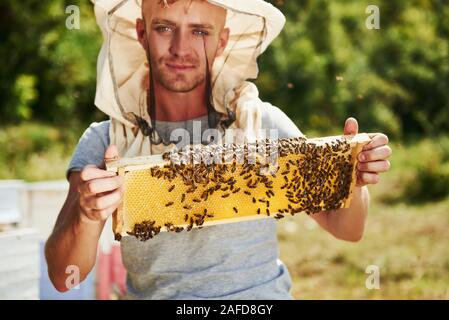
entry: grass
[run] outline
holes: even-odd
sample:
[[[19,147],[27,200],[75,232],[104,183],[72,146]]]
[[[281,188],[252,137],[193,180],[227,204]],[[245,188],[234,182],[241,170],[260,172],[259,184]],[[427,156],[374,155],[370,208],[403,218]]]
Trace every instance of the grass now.
[[[293,280],[292,294],[299,299],[449,299],[449,257],[448,253],[449,235],[447,231],[449,227],[449,217],[447,213],[449,201],[419,206],[397,205],[390,207],[379,205],[372,206],[364,238],[360,243],[346,243],[334,239],[323,231],[308,217],[304,216],[292,218],[281,223],[279,228],[281,243],[281,258],[287,265]],[[368,265],[377,265],[380,269],[380,290],[369,290],[364,286],[368,276],[365,272]]]
[[[422,141],[410,147],[393,144],[392,170],[383,176],[380,184],[369,188],[372,196],[370,211],[364,237],[359,243],[349,243],[337,240],[318,227],[314,221],[305,215],[295,216],[279,223],[279,233],[281,258],[288,267],[293,280],[292,293],[296,299],[449,299],[449,257],[448,253],[449,239],[449,196],[437,201],[415,202],[408,200],[406,193],[410,184],[420,183],[419,176],[413,168],[425,166],[426,159],[434,159],[435,153],[439,152],[437,144],[426,141]],[[380,267],[380,289],[368,290],[365,285],[368,275],[365,271],[370,264]]]

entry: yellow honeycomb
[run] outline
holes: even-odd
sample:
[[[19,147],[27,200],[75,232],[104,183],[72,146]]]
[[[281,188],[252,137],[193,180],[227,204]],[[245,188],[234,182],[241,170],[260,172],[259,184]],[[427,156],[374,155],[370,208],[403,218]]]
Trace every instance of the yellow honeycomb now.
[[[312,154],[291,153],[277,158],[277,172],[273,175],[260,173],[260,166],[233,163],[213,165],[215,169],[203,174],[204,180],[191,184],[194,177],[193,170],[195,166],[191,164],[175,168],[167,163],[133,167],[126,165],[127,161],[120,160],[121,168],[111,163],[107,164],[109,170],[114,170],[125,176],[125,196],[114,223],[114,230],[117,241],[123,236],[132,235],[146,241],[156,234],[141,231],[151,225],[150,229],[160,231],[186,232],[193,227],[201,227],[215,224],[236,222],[254,219],[273,218],[277,219],[303,211],[313,213],[325,210],[331,210],[349,206],[355,182],[355,168],[358,152],[370,139],[365,135],[356,138],[338,137],[306,140],[308,144],[323,146],[337,141],[346,143],[347,147],[337,151],[324,147]]]

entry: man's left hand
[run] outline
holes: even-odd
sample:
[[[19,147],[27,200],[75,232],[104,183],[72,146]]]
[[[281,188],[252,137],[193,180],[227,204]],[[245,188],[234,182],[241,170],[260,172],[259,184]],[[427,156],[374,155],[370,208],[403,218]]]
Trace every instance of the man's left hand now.
[[[364,146],[363,150],[359,153],[358,158],[359,161],[357,169],[357,186],[360,187],[371,184],[377,184],[380,180],[379,174],[389,171],[390,167],[390,163],[387,159],[391,156],[392,152],[391,148],[388,146],[389,140],[385,134],[379,133],[369,134],[371,142]],[[358,124],[357,120],[353,118],[346,119],[344,130],[344,135],[351,135],[358,134]]]

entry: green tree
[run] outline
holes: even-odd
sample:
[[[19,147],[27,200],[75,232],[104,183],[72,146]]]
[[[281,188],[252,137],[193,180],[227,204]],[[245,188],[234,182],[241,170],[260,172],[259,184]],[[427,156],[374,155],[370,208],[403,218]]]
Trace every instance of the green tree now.
[[[94,107],[93,100],[95,91],[96,59],[101,42],[101,35],[96,26],[91,3],[86,1],[34,0],[19,1],[5,0],[0,3],[0,40],[2,44],[0,48],[0,110],[2,123],[18,122],[31,119],[46,121],[63,125],[68,121],[73,122],[80,121],[87,122],[102,116]],[[81,12],[81,30],[67,30],[65,22],[68,16],[65,11],[67,5],[78,5]]]

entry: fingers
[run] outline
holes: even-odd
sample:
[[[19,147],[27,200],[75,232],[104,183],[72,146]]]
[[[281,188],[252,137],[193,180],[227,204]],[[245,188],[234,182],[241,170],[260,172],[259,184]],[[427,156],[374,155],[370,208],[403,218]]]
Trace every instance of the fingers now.
[[[391,156],[392,152],[391,148],[388,146],[389,140],[385,134],[379,133],[372,134],[368,134],[371,140],[368,144],[364,146],[362,151],[358,156],[359,163],[357,165],[357,186],[363,186],[371,184],[377,184],[380,180],[380,173],[388,172],[390,170],[391,164],[387,159]],[[347,123],[351,120],[348,118]]]
[[[356,119],[351,117],[346,120],[344,128],[344,135],[353,135],[358,134],[359,127]]]
[[[123,194],[122,189],[118,189],[105,195],[100,197],[98,196],[83,197],[83,199],[80,199],[80,203],[85,210],[103,210],[108,208],[112,206],[117,206],[120,202],[122,198]]]
[[[364,172],[377,173],[381,173],[389,171],[391,166],[390,162],[387,160],[382,160],[380,161],[367,162],[361,163],[363,162],[358,163],[358,170]]]
[[[82,181],[86,182],[95,179],[103,178],[112,177],[116,176],[116,173],[103,170],[93,165],[88,165],[81,171],[80,176]]]
[[[83,214],[88,219],[81,219],[84,221],[92,223],[92,222],[97,223],[95,222],[106,221],[117,209],[117,208],[113,206],[109,207],[109,208],[101,210],[88,210],[82,211],[82,213],[81,217],[83,218]]]
[[[357,175],[357,185],[360,186],[364,186],[370,184],[376,184],[378,183],[380,179],[379,174],[375,173],[367,172],[361,172],[359,171]]]
[[[370,150],[364,151],[359,154],[358,158],[360,162],[368,162],[380,160],[385,160],[391,156],[392,152],[391,148],[388,146],[384,146],[382,147],[378,147]]]
[[[88,165],[80,172],[81,182],[78,187],[79,196],[79,202],[82,221],[92,222],[93,223],[106,220],[118,207],[123,200],[124,188],[124,178],[113,172],[109,172],[93,165]],[[117,148],[114,146],[110,146],[105,153],[105,159],[117,158]]]
[[[387,145],[389,143],[389,139],[385,134],[377,133],[375,134],[370,134],[371,142],[364,146],[363,151],[371,150],[378,147]]]
[[[112,145],[108,147],[105,152],[104,159],[107,160],[115,159],[119,157],[118,150],[118,148],[114,145]]]
[[[123,187],[122,187],[106,195],[100,197],[94,196],[88,197],[84,197],[80,198],[80,205],[82,213],[90,220],[95,221],[104,221],[117,210],[123,198]]]
[[[79,187],[78,191],[86,196],[90,196],[112,191],[117,189],[123,185],[124,181],[123,177],[119,176],[112,176],[114,177],[101,178],[90,180],[81,184]]]

